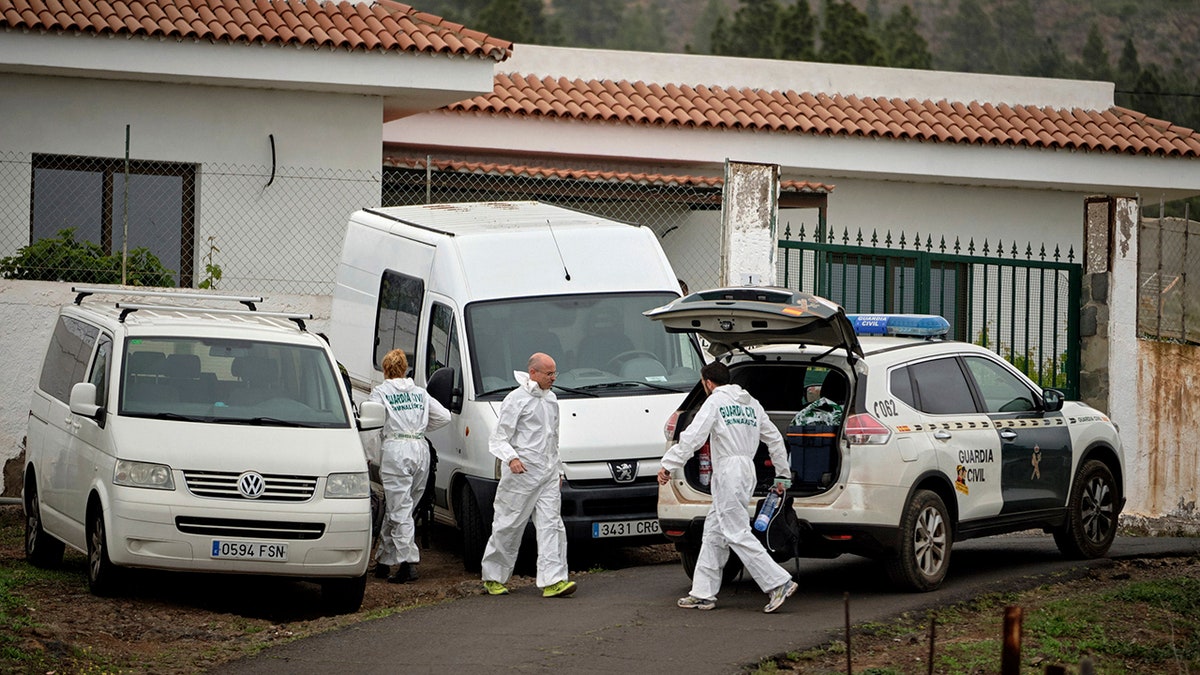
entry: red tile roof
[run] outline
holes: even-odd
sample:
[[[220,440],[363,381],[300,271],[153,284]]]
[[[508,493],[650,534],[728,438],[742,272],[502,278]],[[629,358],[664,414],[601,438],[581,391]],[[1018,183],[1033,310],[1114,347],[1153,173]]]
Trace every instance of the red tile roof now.
[[[20,30],[146,36],[150,37],[322,47],[351,50],[422,53],[485,57],[499,62],[511,56],[511,44],[392,0],[377,0],[371,4],[279,0],[0,0],[0,27]]]
[[[752,130],[1078,150],[1185,157],[1200,157],[1200,133],[1116,106],[1104,110],[1058,109],[1021,105],[862,97],[806,92],[764,90],[604,80],[590,80],[498,74],[493,93],[446,106],[446,110],[650,125]]]
[[[630,183],[649,186],[700,187],[721,188],[724,181],[721,177],[575,169],[451,160],[432,160],[431,164],[435,170],[460,173],[497,176],[527,177],[554,180],[574,180],[603,183]],[[818,194],[826,194],[833,191],[834,186],[810,181],[780,180],[780,189],[784,192]],[[426,169],[426,159],[398,156],[384,156],[384,167]]]

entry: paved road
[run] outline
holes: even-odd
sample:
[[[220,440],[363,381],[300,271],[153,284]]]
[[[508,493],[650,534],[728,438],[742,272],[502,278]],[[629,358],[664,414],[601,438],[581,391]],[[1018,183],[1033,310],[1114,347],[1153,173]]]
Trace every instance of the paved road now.
[[[937,592],[921,594],[890,591],[878,566],[851,555],[830,561],[800,561],[800,590],[777,614],[762,614],[765,597],[748,578],[723,588],[715,611],[702,612],[675,608],[675,599],[687,592],[689,584],[678,564],[656,565],[585,575],[575,596],[563,599],[542,599],[531,586],[501,597],[478,596],[409,611],[272,649],[212,671],[228,675],[287,672],[296,674],[430,672],[448,673],[511,672],[632,673],[660,671],[696,673],[735,673],[767,656],[816,646],[841,635],[847,593],[853,622],[882,620],[905,611],[917,611],[995,590],[1032,586],[1047,574],[1084,574],[1089,567],[1112,564],[1110,559],[1082,562],[1063,561],[1049,536],[1019,535],[968,541],[955,547],[951,576]],[[1149,557],[1200,554],[1200,538],[1121,538],[1115,542],[1109,558]]]

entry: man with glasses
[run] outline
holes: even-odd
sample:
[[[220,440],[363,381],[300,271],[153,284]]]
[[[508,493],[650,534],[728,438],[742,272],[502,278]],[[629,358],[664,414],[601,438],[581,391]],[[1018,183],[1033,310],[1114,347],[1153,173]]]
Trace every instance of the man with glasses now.
[[[514,372],[518,386],[506,396],[500,408],[497,425],[489,440],[489,452],[501,460],[501,475],[495,498],[492,531],[481,562],[483,585],[490,596],[508,594],[506,584],[512,575],[525,526],[532,515],[537,537],[538,558],[536,568],[537,586],[543,589],[543,597],[566,597],[575,591],[576,583],[568,580],[566,530],[561,517],[562,466],[558,451],[559,412],[557,398],[552,389],[557,374],[555,360],[546,354],[538,352],[529,357],[527,373]]]

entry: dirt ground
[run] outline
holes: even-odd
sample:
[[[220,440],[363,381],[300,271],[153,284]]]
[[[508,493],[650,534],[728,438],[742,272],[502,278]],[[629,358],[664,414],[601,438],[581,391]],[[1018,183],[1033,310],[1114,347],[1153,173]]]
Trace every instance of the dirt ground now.
[[[370,577],[362,610],[352,615],[329,617],[318,613],[319,589],[312,584],[267,577],[239,577],[138,572],[126,593],[113,599],[96,598],[87,591],[83,555],[68,550],[62,570],[48,573],[28,567],[23,554],[23,517],[20,506],[0,506],[0,580],[11,579],[7,588],[0,588],[0,602],[17,595],[22,602],[0,604],[0,672],[37,674],[108,673],[171,675],[202,672],[216,665],[275,644],[422,605],[442,602],[482,592],[476,575],[464,572],[454,536],[448,528],[435,528],[430,546],[424,547],[419,581],[398,585]],[[921,615],[887,625],[856,628],[851,638],[854,673],[926,673],[929,648],[927,617]],[[1042,587],[1021,595],[1019,602],[1030,612],[1039,605],[1080,592],[1145,579],[1185,576],[1200,578],[1200,559],[1120,560],[1082,580]],[[993,603],[954,610],[971,619],[938,627],[939,650],[958,644],[995,644],[1001,636],[1003,607]],[[784,658],[766,670],[797,673],[845,673],[846,653],[835,644],[797,658]],[[627,549],[590,563],[596,568],[608,569],[676,561],[674,550],[667,544]],[[1123,635],[1145,631],[1143,616],[1132,613],[1116,630]],[[517,576],[512,586],[532,586],[533,578]],[[936,672],[989,672],[940,668]]]
[[[477,575],[465,573],[451,529],[436,526],[429,546],[423,548],[418,581],[395,585],[370,576],[362,609],[353,615],[330,617],[319,614],[319,588],[314,584],[260,576],[242,577],[138,571],[124,595],[110,599],[93,597],[87,589],[83,554],[68,550],[61,571],[46,573],[27,566],[23,550],[23,514],[20,506],[0,505],[0,570],[13,572],[22,582],[6,592],[24,599],[18,607],[0,607],[0,616],[8,613],[0,631],[17,624],[16,646],[24,656],[16,658],[0,647],[0,672],[54,674],[110,672],[163,675],[195,673],[279,642],[321,632],[417,606],[437,603],[482,592]],[[624,549],[613,556],[594,560],[593,565],[606,569],[676,560],[672,546],[664,545]],[[534,584],[533,577],[515,576],[509,587],[518,588]]]

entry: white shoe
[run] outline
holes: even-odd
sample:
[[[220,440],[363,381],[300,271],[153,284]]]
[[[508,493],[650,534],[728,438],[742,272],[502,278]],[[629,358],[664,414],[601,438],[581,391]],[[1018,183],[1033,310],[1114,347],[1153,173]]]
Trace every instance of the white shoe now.
[[[785,600],[796,592],[798,585],[795,581],[790,580],[776,588],[771,590],[768,594],[769,600],[767,604],[764,608],[764,613],[772,613],[782,606]]]

